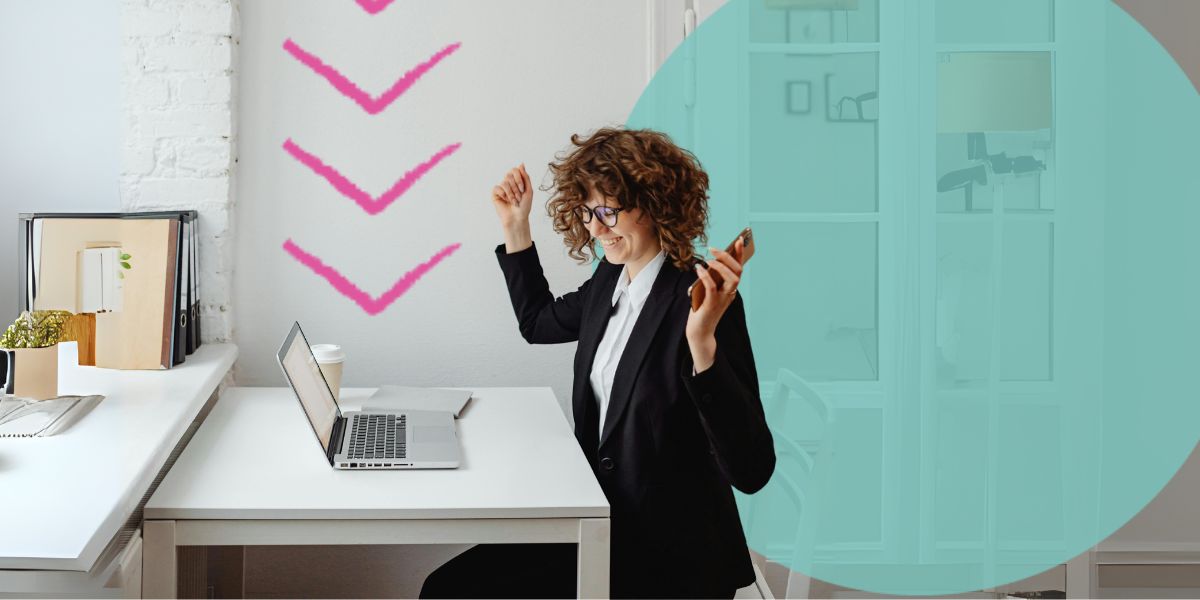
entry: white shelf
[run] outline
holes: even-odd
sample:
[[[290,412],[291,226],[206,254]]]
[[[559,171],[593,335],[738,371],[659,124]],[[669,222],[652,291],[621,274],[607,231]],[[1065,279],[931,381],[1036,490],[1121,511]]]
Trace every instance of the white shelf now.
[[[879,53],[881,45],[877,42],[863,43],[775,43],[753,42],[748,44],[748,49],[751,54],[776,54],[821,56],[841,54]]]
[[[934,45],[936,52],[941,53],[984,52],[1002,53],[1007,52],[1053,52],[1058,50],[1058,44],[1054,42],[1040,42],[1036,43],[938,43]]]
[[[59,359],[60,394],[102,394],[106,397],[85,417],[61,434],[44,438],[0,439],[0,474],[5,492],[5,510],[0,511],[0,569],[88,571],[135,510],[182,435],[230,369],[237,355],[237,347],[227,344],[205,344],[182,365],[164,371],[124,371],[77,366],[76,343],[62,343]]]

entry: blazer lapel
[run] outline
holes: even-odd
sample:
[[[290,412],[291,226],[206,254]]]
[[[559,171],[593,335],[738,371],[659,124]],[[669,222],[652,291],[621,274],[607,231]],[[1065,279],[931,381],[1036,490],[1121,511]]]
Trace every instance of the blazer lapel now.
[[[573,402],[572,409],[574,418],[576,436],[582,447],[594,450],[599,446],[597,430],[599,425],[599,415],[595,397],[591,390],[589,378],[590,370],[611,313],[611,298],[621,269],[605,263],[593,274],[595,286],[580,328],[580,332],[572,398]]]
[[[635,323],[616,370],[607,413],[604,420],[604,428],[598,444],[603,445],[610,435],[626,409],[631,397],[633,384],[642,365],[656,333],[673,301],[673,297],[681,272],[668,263],[663,265],[652,287],[651,291]],[[590,354],[594,357],[595,347]]]

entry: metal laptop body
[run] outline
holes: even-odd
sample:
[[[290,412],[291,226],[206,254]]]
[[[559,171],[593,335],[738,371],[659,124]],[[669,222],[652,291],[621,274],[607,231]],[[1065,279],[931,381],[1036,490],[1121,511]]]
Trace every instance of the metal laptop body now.
[[[340,469],[412,469],[457,468],[462,461],[453,414],[448,412],[432,411],[352,411],[343,413],[323,376],[299,323],[295,323],[277,354],[277,360],[299,402],[331,466]]]

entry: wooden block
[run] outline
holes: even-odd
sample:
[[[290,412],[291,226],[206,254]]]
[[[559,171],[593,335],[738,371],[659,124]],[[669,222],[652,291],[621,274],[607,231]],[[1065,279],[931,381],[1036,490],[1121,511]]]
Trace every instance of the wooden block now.
[[[87,313],[72,316],[64,325],[63,336],[63,341],[74,341],[78,343],[78,365],[83,366],[96,366],[96,346],[95,342],[96,326],[95,314]]]
[[[14,362],[15,372],[11,375],[14,382],[14,395],[35,400],[44,400],[56,397],[58,393],[58,351],[60,347],[56,344],[46,348],[24,348],[9,350],[16,355]]]

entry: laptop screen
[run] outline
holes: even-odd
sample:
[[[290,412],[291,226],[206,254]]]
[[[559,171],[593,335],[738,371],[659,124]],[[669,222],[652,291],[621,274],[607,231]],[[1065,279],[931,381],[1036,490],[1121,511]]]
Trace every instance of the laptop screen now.
[[[281,365],[312,426],[317,437],[327,454],[334,425],[340,413],[336,401],[297,322],[281,348],[278,357]]]

